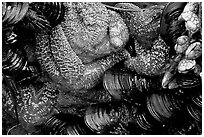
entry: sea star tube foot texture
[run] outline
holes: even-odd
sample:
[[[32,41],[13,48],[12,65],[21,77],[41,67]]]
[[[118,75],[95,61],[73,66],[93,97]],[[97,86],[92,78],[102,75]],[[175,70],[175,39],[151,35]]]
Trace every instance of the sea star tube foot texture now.
[[[137,41],[135,39],[135,49],[137,52],[137,53],[136,57],[132,57],[126,61],[125,62],[125,66],[130,69],[130,70],[135,71],[139,74],[151,76],[161,75],[159,74],[163,73],[162,69],[164,69],[167,61],[168,59],[169,52],[169,48],[161,38],[158,38],[160,39],[154,41],[153,46],[150,50],[147,50],[139,45]]]
[[[126,25],[120,15],[114,11],[107,10],[105,6],[98,2],[94,3],[94,2],[83,3],[77,2],[78,3],[73,2],[69,3],[64,3],[65,7],[65,21],[62,22],[61,25],[67,39],[70,45],[79,58],[81,59],[83,63],[89,63],[98,58],[108,55],[113,52],[116,52],[122,49],[125,45],[129,38],[128,29]]]
[[[91,88],[96,85],[106,70],[110,68],[116,64],[117,63],[129,57],[129,55],[127,51],[123,50],[104,57],[92,63],[84,65],[83,63],[73,50],[66,38],[61,26],[61,25],[56,26],[58,27],[53,28],[52,34],[50,35],[42,32],[42,33],[37,35],[36,39],[37,45],[36,52],[38,56],[39,61],[44,69],[48,72],[52,79],[57,83],[61,85],[61,87],[66,87],[66,89],[76,89],[74,90],[83,89],[87,89]]]

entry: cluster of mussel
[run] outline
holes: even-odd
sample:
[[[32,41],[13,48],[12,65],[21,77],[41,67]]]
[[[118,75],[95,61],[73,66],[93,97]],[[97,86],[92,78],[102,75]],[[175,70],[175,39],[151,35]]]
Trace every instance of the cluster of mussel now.
[[[202,133],[202,98],[201,69],[202,65],[201,56],[201,46],[202,42],[201,21],[202,4],[188,3],[171,3],[165,4],[161,21],[161,35],[165,42],[173,48],[172,59],[167,66],[165,74],[161,76],[151,76],[140,75],[121,67],[120,62],[103,74],[102,82],[96,85],[103,88],[98,98],[105,101],[92,102],[82,108],[82,113],[78,114],[66,113],[58,108],[53,98],[56,98],[57,90],[55,91],[56,86],[45,85],[41,83],[51,82],[46,72],[43,71],[35,55],[35,32],[33,28],[48,30],[61,22],[65,13],[65,8],[63,4],[58,2],[42,3],[38,3],[4,2],[2,8],[3,42],[2,53],[2,68],[3,76],[2,101],[8,106],[8,110],[4,110],[6,106],[3,106],[3,120],[10,118],[14,121],[12,125],[9,121],[3,121],[3,134],[35,134],[58,135],[82,135],[105,134],[129,135],[138,134],[142,135],[159,134],[171,134],[175,135],[182,134],[190,134],[194,135]],[[45,116],[45,109],[52,111],[51,115]],[[37,115],[33,114],[24,113],[24,111],[28,112],[37,111]],[[91,99],[97,98],[94,93],[90,93]],[[26,122],[26,118],[31,121],[31,126]],[[181,26],[180,30],[176,32],[177,26]],[[13,102],[12,107],[8,102]],[[50,95],[55,92],[54,97]],[[21,93],[24,98],[19,97]],[[32,90],[32,94],[27,90]],[[178,22],[175,26],[174,22]],[[36,118],[41,116],[44,118]],[[14,115],[10,112],[13,111]]]

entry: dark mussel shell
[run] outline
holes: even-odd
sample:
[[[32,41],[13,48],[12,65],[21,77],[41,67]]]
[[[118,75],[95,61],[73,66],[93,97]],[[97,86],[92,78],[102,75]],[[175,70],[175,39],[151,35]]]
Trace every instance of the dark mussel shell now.
[[[202,107],[202,95],[200,91],[197,95],[195,95],[191,98],[194,104],[195,104],[199,107]]]
[[[59,113],[61,114],[56,114],[52,116],[46,121],[42,124],[42,134],[51,135],[86,135],[93,134],[93,133],[86,125],[83,118],[76,115],[69,114],[65,114]]]
[[[149,114],[148,110],[141,109],[143,110],[139,112],[138,113],[136,116],[136,120],[135,120],[139,127],[145,131],[146,131],[147,134],[161,134],[161,129],[163,128],[161,123],[154,119],[150,113]],[[157,132],[159,131],[160,133]]]
[[[151,115],[157,120],[162,123],[164,123],[168,121],[171,117],[181,110],[182,105],[182,101],[177,98],[171,94],[155,94],[155,93],[147,97],[147,107]]]
[[[116,131],[112,134],[127,134],[127,125],[128,127],[129,123],[134,122],[135,116],[137,113],[137,105],[132,105],[128,103],[122,102],[112,102],[110,103],[105,103],[92,105],[87,108],[85,116],[85,122],[89,128],[98,133],[99,134],[110,134],[111,132],[112,131]]]
[[[179,116],[175,117],[172,119],[171,120],[166,127],[166,134],[173,135],[198,135],[202,133],[201,130],[201,124],[196,122],[196,121],[192,119],[187,115],[183,113],[180,113]]]
[[[202,108],[197,106],[197,105],[190,103],[186,105],[188,113],[189,113],[191,117],[195,119],[196,121],[201,122],[202,122]]]
[[[180,87],[184,89],[184,88],[189,89],[196,87],[200,87],[202,83],[202,81],[200,76],[196,76],[195,74],[180,74],[178,75],[177,76],[176,81],[179,86]]]
[[[65,11],[65,7],[62,2],[35,2],[30,4],[31,8],[32,8],[36,11],[41,12],[46,18],[49,22],[52,27],[57,26],[64,18]]]
[[[10,48],[6,46],[3,47],[2,63],[2,69],[4,74],[7,75],[13,75],[20,72],[21,71],[26,67],[27,62],[23,55],[23,54],[20,53],[20,52],[13,50]]]
[[[126,73],[114,72],[108,71],[106,72],[105,73],[103,79],[103,83],[104,87],[115,99],[119,99],[120,100],[124,97],[128,95],[128,91],[129,92],[133,90],[133,83],[132,78],[134,77],[130,74]]]
[[[9,27],[13,26],[20,21],[21,21],[26,14],[28,10],[29,5],[28,2],[3,2],[2,5],[2,22],[3,30],[8,28]]]
[[[184,8],[187,3],[188,2],[169,2],[165,7],[163,11],[162,16],[160,23],[160,34],[162,38],[168,46],[172,47],[171,50],[174,50],[174,47],[176,43],[177,38],[183,33],[185,32],[185,24],[180,22],[177,22],[177,20],[180,15],[183,11]]]
[[[34,81],[40,76],[41,70],[39,65],[37,62],[33,64],[29,64],[25,55],[20,49],[16,49],[16,50],[11,48],[7,46],[4,46],[3,49],[2,54],[3,52],[2,59],[2,71],[5,76],[10,76],[15,77],[15,82],[24,83],[22,82]]]
[[[161,83],[157,80],[155,81],[154,79],[147,77],[142,76],[135,74],[119,71],[106,71],[103,78],[103,85],[106,90],[112,95],[114,99],[119,100],[132,100],[141,97],[142,94],[150,93],[154,91],[154,90],[158,90],[159,87]]]

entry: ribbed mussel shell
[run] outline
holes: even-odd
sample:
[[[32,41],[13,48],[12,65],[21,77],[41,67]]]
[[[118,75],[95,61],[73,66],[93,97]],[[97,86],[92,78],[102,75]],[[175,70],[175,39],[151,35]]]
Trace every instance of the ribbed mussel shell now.
[[[30,6],[36,10],[42,13],[46,18],[49,22],[52,27],[56,26],[64,19],[65,9],[65,8],[62,2],[34,2],[33,4],[32,2]]]
[[[119,71],[106,71],[103,78],[103,84],[104,88],[116,99],[119,100],[124,99],[122,100],[132,99],[135,97],[140,96],[140,94],[145,94],[148,92],[152,92],[155,90],[160,86],[158,80],[156,81],[148,77],[149,78],[135,74]]]
[[[3,2],[2,5],[2,23],[3,29],[5,29],[14,25],[19,22],[19,21],[23,19],[23,18],[26,14],[28,10],[29,5],[28,2]]]
[[[133,122],[137,113],[137,105],[132,105],[122,102],[124,103],[118,102],[110,102],[112,103],[107,103],[91,105],[91,106],[87,108],[85,118],[85,122],[90,129],[91,129],[99,134],[103,134],[106,133],[110,134],[111,130],[116,131],[112,134],[125,134],[128,132],[126,128],[130,122]],[[116,132],[118,131],[119,133]]]
[[[184,113],[180,113],[179,116],[175,117],[170,121],[166,127],[167,131],[165,132],[170,135],[198,135],[202,133],[201,128],[201,124],[196,122],[196,121],[192,119],[187,115]]]
[[[58,135],[82,135],[93,134],[93,133],[86,125],[83,118],[76,115],[69,114],[65,114],[59,113],[61,114],[56,114],[52,116],[46,121],[43,123],[42,128],[42,132],[43,134]]]
[[[162,124],[160,123],[156,120],[152,116],[148,111],[149,110],[144,110],[144,108],[140,113],[139,111],[137,115],[136,116],[136,120],[135,120],[139,127],[144,130],[148,132],[151,132],[152,133],[156,131],[157,133],[159,129],[163,128],[162,127]]]
[[[26,67],[27,62],[23,55],[19,53],[17,52],[19,51],[15,51],[8,47],[4,46],[3,49],[2,61],[2,65],[3,73],[7,75],[10,75],[18,73],[24,69],[24,67]]]
[[[147,107],[152,116],[157,120],[162,123],[166,122],[181,109],[182,105],[182,101],[178,99],[174,96],[171,94],[153,94],[147,98]]]

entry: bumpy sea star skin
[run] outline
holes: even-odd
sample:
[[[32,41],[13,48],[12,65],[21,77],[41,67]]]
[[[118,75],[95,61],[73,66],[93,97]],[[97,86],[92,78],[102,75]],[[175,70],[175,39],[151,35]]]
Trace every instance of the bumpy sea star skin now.
[[[118,13],[105,9],[107,8],[100,3],[87,2],[89,3],[71,2],[73,3],[64,3],[66,8],[65,13],[65,20],[61,24],[66,37],[72,48],[78,56],[84,63],[88,63],[97,58],[110,54],[111,52],[115,52],[119,50],[124,47],[129,37],[127,27]]]
[[[45,83],[43,87],[38,91],[32,86],[26,87],[21,89],[21,95],[22,101],[19,105],[20,109],[19,115],[21,122],[25,123],[27,127],[25,128],[30,128],[30,126],[37,125],[39,125],[52,115],[54,106],[57,100],[57,92],[50,84],[46,83]]]
[[[121,8],[123,10],[118,10],[125,22],[128,27],[131,38],[132,37],[137,40],[140,45],[147,48],[149,48],[153,45],[151,45],[154,40],[157,39],[159,34],[158,31],[160,24],[160,19],[162,12],[163,6],[153,6],[149,8],[145,9],[142,9],[135,5],[130,3],[118,3],[115,7]]]
[[[66,90],[71,89],[88,89],[94,87],[98,82],[106,70],[110,68],[117,63],[122,60],[128,58],[129,54],[124,50],[112,54],[96,61],[90,64],[88,64],[84,65],[83,63],[73,50],[69,43],[68,42],[62,29],[61,25],[59,25],[54,28],[53,29],[52,34],[51,36],[45,33],[38,34],[36,38],[37,46],[36,50],[38,55],[38,58],[42,66],[50,75],[53,80],[63,86],[60,87],[65,87]]]
[[[163,74],[162,69],[164,69],[166,62],[168,58],[169,50],[169,48],[161,38],[159,36],[159,39],[154,41],[153,46],[150,50],[147,50],[140,46],[138,42],[135,39],[135,49],[137,53],[136,57],[132,57],[129,59],[125,61],[125,66],[133,71],[135,71],[139,74],[151,76],[160,75],[162,72]]]
[[[54,110],[54,106],[57,100],[57,91],[53,86],[53,84],[49,83],[45,83],[42,88],[39,89],[39,92],[36,87],[32,86],[33,85],[22,87],[18,87],[18,91],[15,91],[18,115],[20,115],[18,117],[20,121],[26,129],[32,129],[34,125],[39,125],[50,116],[56,112],[52,110]],[[5,102],[3,106],[6,110],[10,111],[9,113],[15,117],[14,108],[14,103],[12,99],[12,96],[8,90],[2,94],[5,99]]]

